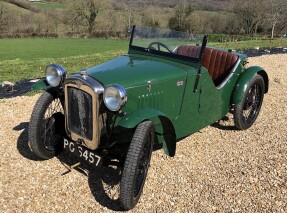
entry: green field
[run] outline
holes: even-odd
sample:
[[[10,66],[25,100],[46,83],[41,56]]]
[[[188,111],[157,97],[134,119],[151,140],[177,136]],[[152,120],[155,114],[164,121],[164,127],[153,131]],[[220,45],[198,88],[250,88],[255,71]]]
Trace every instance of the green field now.
[[[63,65],[69,73],[76,72],[81,69],[95,65],[116,57],[116,56],[127,52],[128,41],[124,40],[87,39],[4,39],[0,41],[0,82],[7,81],[15,82],[19,80],[39,78],[44,76],[44,71],[47,64],[54,63],[58,63]]]
[[[128,44],[128,40],[96,39],[43,39],[37,38],[35,39],[6,39],[0,40],[0,83],[4,81],[9,81],[14,82],[25,79],[31,79],[43,77],[45,75],[44,71],[47,64],[54,63],[58,63],[63,65],[67,69],[68,73],[78,72],[81,68],[87,68],[104,62],[127,52]],[[257,47],[263,48],[278,47],[287,47],[287,39],[278,39],[271,42],[268,40],[259,40],[235,42],[211,43],[207,45],[218,47],[238,50],[243,49],[253,49]]]
[[[282,47],[286,48],[287,46],[287,39],[281,39],[269,40],[265,39],[267,40],[250,40],[246,41],[230,42],[216,42],[210,43],[207,45],[211,46],[223,48],[227,49],[238,50],[254,49],[256,48],[265,49],[281,47],[282,49]]]

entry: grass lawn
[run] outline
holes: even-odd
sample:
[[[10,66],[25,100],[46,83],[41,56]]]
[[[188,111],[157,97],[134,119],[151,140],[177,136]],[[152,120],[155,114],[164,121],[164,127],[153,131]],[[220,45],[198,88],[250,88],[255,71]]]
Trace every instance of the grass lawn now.
[[[81,69],[90,67],[116,57],[118,55],[127,52],[128,45],[128,41],[124,40],[89,39],[4,39],[0,41],[0,83],[4,81],[9,81],[13,82],[24,79],[32,79],[42,77],[45,75],[44,71],[47,64],[54,63],[58,63],[63,65],[69,73],[76,72]]]
[[[223,48],[228,49],[241,50],[250,49],[254,49],[259,47],[261,49],[273,48],[280,47],[287,47],[287,39],[276,39],[274,40],[253,40],[234,42],[214,42],[210,44],[210,43],[207,45],[211,46]]]
[[[128,47],[128,40],[104,39],[44,39],[36,38],[34,39],[0,39],[0,84],[4,81],[9,81],[14,82],[25,79],[31,79],[43,77],[46,65],[53,63],[57,63],[62,65],[67,69],[68,73],[78,72],[81,68],[87,68],[102,63],[126,52]],[[239,50],[244,49],[253,49],[256,47],[264,48],[277,47],[287,47],[287,39],[278,39],[271,42],[268,40],[257,40],[237,42],[212,43],[208,43],[208,45],[222,48]]]

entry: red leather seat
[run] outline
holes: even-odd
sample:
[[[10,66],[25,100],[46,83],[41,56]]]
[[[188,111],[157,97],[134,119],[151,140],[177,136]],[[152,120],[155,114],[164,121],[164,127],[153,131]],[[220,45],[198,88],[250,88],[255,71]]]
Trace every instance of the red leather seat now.
[[[215,85],[218,86],[228,75],[232,70],[234,66],[238,59],[238,56],[234,54],[224,51],[216,49],[206,47],[204,51],[204,54],[202,60],[202,66],[204,66],[208,71]],[[182,55],[198,58],[200,53],[201,46],[197,46],[186,45],[182,46],[181,46],[176,49],[175,53]]]

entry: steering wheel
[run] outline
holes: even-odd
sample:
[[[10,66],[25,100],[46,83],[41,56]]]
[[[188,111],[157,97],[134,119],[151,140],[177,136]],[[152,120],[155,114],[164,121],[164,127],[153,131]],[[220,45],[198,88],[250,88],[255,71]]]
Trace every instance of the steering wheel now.
[[[170,53],[172,53],[172,52],[169,48],[169,47],[164,44],[160,42],[153,42],[149,44],[148,49],[156,49],[156,48],[152,47],[153,45],[157,45],[157,46],[157,50],[160,51],[160,47],[162,46],[163,47]]]

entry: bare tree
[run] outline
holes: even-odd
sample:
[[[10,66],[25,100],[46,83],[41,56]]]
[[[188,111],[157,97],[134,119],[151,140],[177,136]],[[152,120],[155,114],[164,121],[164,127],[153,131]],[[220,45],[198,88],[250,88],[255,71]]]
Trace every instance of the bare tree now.
[[[8,24],[7,15],[7,11],[3,4],[1,2],[0,5],[0,33],[3,33],[7,28]]]
[[[109,1],[97,0],[70,0],[69,3],[70,7],[70,11],[73,17],[73,19],[72,19],[74,23],[80,23],[79,20],[83,21],[87,27],[87,30],[90,34],[94,31],[96,19],[100,11],[107,9],[110,5]]]
[[[158,27],[160,26],[159,17],[159,10],[156,9],[159,9],[154,6],[149,6],[149,7],[145,9],[145,12],[143,18],[143,24],[146,26],[154,27]]]
[[[264,0],[264,3],[266,11],[266,19],[271,25],[271,38],[273,39],[276,26],[278,24],[281,22],[286,22],[286,20],[287,2],[286,0]]]
[[[174,16],[170,18],[169,23],[169,27],[174,30],[185,31],[187,27],[186,26],[188,15],[189,17],[194,10],[194,9],[191,3],[188,3],[188,5],[185,1],[183,2],[181,1],[176,7]]]
[[[241,24],[242,29],[248,34],[252,34],[254,33],[256,35],[259,24],[263,22],[264,16],[264,12],[265,12],[262,6],[262,0],[255,0],[251,1],[247,0],[238,0],[233,2],[233,10],[234,12],[237,16]]]

